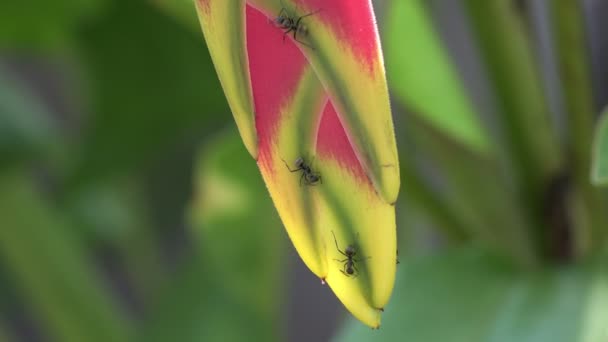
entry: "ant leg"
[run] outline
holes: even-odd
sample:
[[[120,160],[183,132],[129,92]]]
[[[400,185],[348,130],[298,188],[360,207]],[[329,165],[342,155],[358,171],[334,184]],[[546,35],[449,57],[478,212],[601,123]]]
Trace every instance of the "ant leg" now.
[[[366,257],[361,258],[363,259],[355,258],[353,256],[352,260],[356,262],[360,262],[362,263],[366,260],[370,259],[372,257],[368,256]]]
[[[283,40],[283,44],[285,41],[285,39],[288,34],[292,31],[293,31],[293,28],[290,28],[285,31],[284,30]]]
[[[281,158],[281,159],[284,163],[290,172],[297,172],[302,170],[302,168],[301,167],[294,170],[291,169],[284,159]]]
[[[302,181],[306,179],[305,178],[306,173],[303,172],[300,178],[300,182],[299,183],[301,187],[302,185]]]
[[[287,8],[284,3],[283,0],[280,0],[280,1],[282,8],[283,9],[284,9],[286,14],[289,15],[288,11],[287,13]]]
[[[285,41],[285,37],[291,32],[293,31],[295,32],[293,27],[291,27],[287,28],[284,32],[283,38],[283,42]],[[281,27],[284,28],[286,27]]]
[[[300,20],[306,17],[311,16],[321,11],[321,9],[314,11],[300,17],[299,16],[298,24]]]
[[[282,17],[284,15],[288,15],[287,11],[286,11],[285,7],[282,7],[281,11],[279,13],[279,17]]]
[[[337,240],[333,231],[333,230],[331,231],[333,236],[336,247],[339,252],[343,255],[347,257],[349,257],[338,247]]]
[[[348,278],[350,276],[347,271],[347,263],[345,263],[342,271]]]
[[[295,40],[299,43],[308,47],[313,50],[315,50],[315,48],[311,45],[301,40],[296,38],[295,35],[295,30],[294,33],[294,40]]]

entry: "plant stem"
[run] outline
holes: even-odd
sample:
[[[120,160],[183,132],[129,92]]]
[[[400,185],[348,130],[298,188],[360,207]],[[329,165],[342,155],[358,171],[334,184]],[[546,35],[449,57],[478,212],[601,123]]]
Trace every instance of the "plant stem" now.
[[[496,162],[482,157],[441,133],[414,115],[405,115],[408,119],[405,125],[407,136],[414,140],[416,145],[423,146],[425,153],[440,173],[439,177],[445,180],[446,185],[442,194],[445,198],[444,202],[464,226],[464,231],[478,240],[483,241],[508,256],[523,267],[535,267],[538,261],[531,237],[531,227],[521,207],[517,205],[516,196],[504,181]]]
[[[589,248],[593,249],[603,245],[607,220],[605,213],[607,207],[604,203],[598,190],[592,186],[589,179],[590,175],[591,151],[594,118],[596,111],[594,107],[592,87],[588,64],[589,59],[581,5],[580,1],[570,0],[555,0],[550,3],[553,21],[553,35],[559,63],[559,72],[563,84],[568,126],[570,134],[567,143],[567,155],[571,166],[572,178],[582,205],[581,212],[582,217],[575,224],[578,241],[575,241],[578,254],[587,254]]]
[[[467,0],[465,4],[471,19],[473,31],[477,38],[480,51],[485,62],[488,76],[495,89],[497,104],[501,114],[498,118],[504,130],[507,158],[512,165],[512,171],[515,179],[520,205],[527,210],[529,221],[536,227],[534,237],[540,250],[543,242],[542,237],[547,226],[542,217],[542,199],[545,188],[552,178],[557,174],[560,167],[561,157],[553,126],[550,121],[537,67],[524,29],[522,19],[513,0]]]

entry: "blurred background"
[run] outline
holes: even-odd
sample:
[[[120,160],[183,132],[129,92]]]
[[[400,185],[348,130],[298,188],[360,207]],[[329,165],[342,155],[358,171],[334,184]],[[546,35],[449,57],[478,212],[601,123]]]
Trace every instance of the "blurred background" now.
[[[400,261],[397,284],[379,331],[371,331],[349,315],[327,287],[305,268],[286,236],[255,164],[242,144],[213,67],[190,0],[59,0],[51,2],[6,0],[0,3],[0,341],[543,341],[608,341],[607,204],[605,191],[592,187],[588,181],[593,124],[608,100],[608,28],[602,21],[608,13],[608,1],[480,0],[374,0],[384,48],[402,166],[402,190],[397,208]]]

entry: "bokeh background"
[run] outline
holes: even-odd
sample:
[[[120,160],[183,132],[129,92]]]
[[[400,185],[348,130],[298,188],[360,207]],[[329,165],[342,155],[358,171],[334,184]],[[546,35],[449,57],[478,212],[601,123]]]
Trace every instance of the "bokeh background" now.
[[[608,278],[604,239],[608,228],[599,224],[608,211],[602,191],[586,189],[576,170],[588,168],[568,149],[574,139],[571,101],[588,110],[575,113],[592,123],[608,101],[608,3],[602,0],[554,1],[581,9],[573,15],[555,15],[552,1],[414,0],[374,1],[383,40],[403,173],[402,193],[397,207],[400,261],[397,285],[380,331],[371,331],[351,317],[332,294],[300,261],[280,223],[255,164],[242,145],[200,31],[193,6],[190,0],[57,0],[52,2],[5,0],[0,3],[0,341],[460,341],[608,341]],[[536,141],[555,135],[542,142],[556,146],[526,167],[509,146],[520,144],[520,151],[535,150]],[[582,52],[572,60],[584,61],[582,78],[564,78],[563,55],[569,50]],[[546,118],[544,126],[509,126],[517,116]],[[593,201],[576,200],[592,191]],[[500,51],[524,51],[503,58]],[[572,101],[573,88],[581,90]]]

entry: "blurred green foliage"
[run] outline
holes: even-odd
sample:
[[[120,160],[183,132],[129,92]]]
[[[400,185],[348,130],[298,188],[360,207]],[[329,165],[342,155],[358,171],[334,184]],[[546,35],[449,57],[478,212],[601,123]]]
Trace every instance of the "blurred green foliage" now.
[[[599,185],[604,185],[608,184],[608,109],[605,109],[602,114],[597,126],[593,151],[594,164],[592,170],[592,182]]]
[[[75,171],[77,178],[98,177],[136,167],[154,156],[159,150],[180,142],[189,137],[205,136],[227,120],[221,114],[229,112],[200,33],[186,30],[151,5],[143,5],[139,2],[117,2],[107,5],[106,14],[87,24],[78,34],[79,45],[78,54],[89,68],[83,71],[89,84],[84,85],[88,92],[84,94],[96,109],[97,115],[93,116],[84,134],[79,154],[83,157]]]
[[[413,113],[423,116],[440,130],[468,148],[486,155],[492,148],[486,132],[482,130],[480,119],[474,109],[458,76],[457,72],[432,23],[430,14],[423,3],[418,1],[400,1],[393,4],[386,24],[386,37],[387,71],[392,90],[402,103],[406,104]]]
[[[254,162],[240,141],[207,51],[190,0],[129,1],[89,0],[27,3],[8,0],[0,4],[0,250],[0,341],[24,340],[63,341],[277,341],[286,336],[286,304],[289,294],[284,232]],[[595,112],[580,1],[556,1],[546,5],[564,101],[568,134],[560,138],[546,102],[525,6],[514,0],[464,0],[459,2],[475,49],[469,52],[482,62],[479,68],[497,105],[492,116],[474,105],[464,71],[447,46],[431,3],[423,0],[387,1],[388,16],[378,13],[385,38],[388,77],[393,95],[404,188],[398,205],[401,261],[394,297],[384,313],[382,330],[372,332],[351,318],[336,335],[339,341],[605,341],[608,301],[605,247],[607,214],[604,190],[591,188],[589,181],[591,141]],[[596,131],[592,179],[601,185],[608,176],[608,121],[605,113]],[[38,61],[52,71],[49,91],[29,68]]]
[[[35,155],[43,155],[43,151],[50,152],[46,149],[55,141],[60,139],[56,126],[52,121],[49,112],[45,106],[34,96],[13,76],[4,68],[0,67],[0,169],[8,166],[20,160],[31,158]]]
[[[29,179],[23,168],[2,172],[0,180],[0,216],[3,220],[3,229],[0,229],[0,250],[4,266],[9,273],[7,278],[27,296],[27,302],[40,317],[51,335],[62,341],[129,341],[128,326],[113,303],[103,291],[100,280],[95,273],[82,244],[65,225],[65,218],[61,217],[36,189],[36,184]]]
[[[608,290],[608,274],[603,264],[598,263],[526,273],[522,273],[484,251],[463,248],[447,251],[433,257],[411,259],[403,263],[394,296],[386,309],[381,331],[371,331],[353,321],[349,322],[341,335],[335,341],[452,341],[456,342],[487,341],[505,342],[512,341],[532,342],[543,341],[602,341],[605,336],[605,323],[608,317],[605,307]]]
[[[52,3],[41,1],[32,2],[4,1],[0,4],[0,21],[2,25],[0,31],[0,46],[8,46],[12,48],[31,50],[52,50],[56,51],[70,44],[73,38],[74,31],[78,29],[80,25],[99,14],[107,2],[106,0],[60,0]]]
[[[227,132],[219,134],[200,150],[195,171],[195,194],[189,210],[189,219],[197,247],[196,255],[181,270],[176,281],[163,290],[159,302],[144,331],[142,341],[164,341],[176,339],[180,341],[238,341],[251,340],[260,341],[279,340],[280,330],[276,328],[280,321],[279,305],[283,287],[280,280],[284,241],[280,223],[261,179],[258,175],[255,163],[244,148],[234,127]]]

